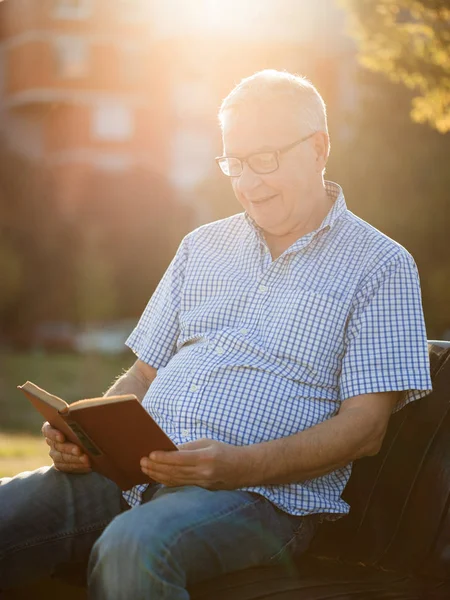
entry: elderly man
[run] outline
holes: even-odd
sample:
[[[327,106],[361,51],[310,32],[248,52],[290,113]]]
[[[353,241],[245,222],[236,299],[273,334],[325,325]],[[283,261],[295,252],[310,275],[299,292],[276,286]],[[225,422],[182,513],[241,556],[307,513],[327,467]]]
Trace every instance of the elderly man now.
[[[378,453],[391,412],[428,393],[431,386],[418,274],[413,260],[405,249],[347,210],[341,187],[323,179],[329,151],[325,106],[317,90],[306,79],[283,72],[263,71],[243,80],[225,99],[220,110],[224,154],[217,161],[245,212],[199,228],[187,235],[127,343],[138,359],[107,393],[133,393],[179,447],[179,453],[155,452],[141,460],[142,470],[156,483],[138,486],[122,495],[114,483],[90,471],[88,458],[47,424],[43,428],[55,466],[1,482],[0,492],[0,574],[6,584],[51,572],[59,563],[89,558],[88,580],[90,596],[96,599],[188,599],[187,586],[204,579],[255,565],[272,564],[306,548],[320,520],[338,518],[349,511],[341,496],[355,459]]]

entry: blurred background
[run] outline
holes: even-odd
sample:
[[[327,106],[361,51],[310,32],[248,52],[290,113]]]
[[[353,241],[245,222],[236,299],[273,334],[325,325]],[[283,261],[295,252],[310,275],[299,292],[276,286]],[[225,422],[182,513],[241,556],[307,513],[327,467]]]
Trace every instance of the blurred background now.
[[[420,271],[428,338],[450,339],[450,263],[447,247],[450,225],[450,165],[449,152],[450,106],[450,13],[447,0],[97,0],[5,0],[0,3],[0,476],[49,462],[46,447],[37,436],[42,421],[15,387],[28,379],[69,401],[101,395],[116,377],[135,360],[123,344],[184,235],[198,225],[241,211],[213,159],[222,152],[217,113],[221,100],[241,78],[263,68],[285,69],[309,77],[318,88],[327,103],[332,150],[326,177],[343,185],[349,209],[405,246],[413,255]]]

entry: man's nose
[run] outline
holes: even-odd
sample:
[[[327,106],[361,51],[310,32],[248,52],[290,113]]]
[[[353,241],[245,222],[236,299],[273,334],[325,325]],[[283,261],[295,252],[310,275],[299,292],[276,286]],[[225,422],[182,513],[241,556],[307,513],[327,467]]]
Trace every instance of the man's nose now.
[[[250,168],[248,164],[244,162],[243,165],[243,169],[241,174],[238,178],[237,185],[239,192],[244,194],[256,188],[261,184],[262,180],[260,175],[256,173]]]

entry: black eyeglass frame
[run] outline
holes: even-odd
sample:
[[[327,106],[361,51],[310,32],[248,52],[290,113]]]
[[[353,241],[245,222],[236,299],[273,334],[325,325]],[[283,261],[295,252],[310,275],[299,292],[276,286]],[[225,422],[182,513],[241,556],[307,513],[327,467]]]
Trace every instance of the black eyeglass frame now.
[[[231,156],[223,155],[225,156],[216,157],[215,160],[223,174],[228,177],[238,177],[242,175],[244,163],[248,165],[251,170],[257,174],[268,174],[276,171],[279,167],[279,162],[280,155],[285,153],[309,139],[318,132],[315,131],[292,143],[279,149],[253,153],[246,156],[246,157]],[[252,168],[248,161],[254,156],[260,155],[261,154],[273,154],[276,159],[276,166],[273,170],[259,172]],[[239,174],[232,175],[225,173],[220,165],[220,161],[232,158],[240,161],[241,169]]]

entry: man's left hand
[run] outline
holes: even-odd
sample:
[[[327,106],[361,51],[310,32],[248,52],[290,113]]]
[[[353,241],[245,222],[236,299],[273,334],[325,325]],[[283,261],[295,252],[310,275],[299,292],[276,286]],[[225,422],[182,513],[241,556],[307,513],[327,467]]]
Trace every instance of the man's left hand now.
[[[168,487],[193,485],[209,489],[235,489],[245,485],[243,473],[247,468],[242,456],[242,447],[232,445],[209,439],[202,439],[180,445],[178,451],[156,451],[151,453],[149,457],[143,457],[140,462],[142,471],[152,479]]]

